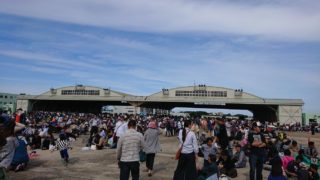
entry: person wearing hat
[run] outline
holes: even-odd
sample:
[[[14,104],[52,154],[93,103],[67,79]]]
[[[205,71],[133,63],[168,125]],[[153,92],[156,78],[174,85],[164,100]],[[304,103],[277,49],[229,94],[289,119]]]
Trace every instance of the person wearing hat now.
[[[248,139],[250,147],[249,163],[250,165],[250,180],[262,180],[263,178],[262,174],[264,159],[266,153],[265,149],[266,145],[266,141],[264,136],[260,129],[261,124],[258,122],[253,122],[252,127],[253,131],[249,134]]]
[[[148,129],[146,130],[144,135],[145,145],[144,151],[146,154],[146,168],[148,169],[144,170],[148,172],[148,176],[152,176],[153,167],[154,163],[155,154],[161,150],[159,139],[159,135],[161,134],[160,130],[158,129],[155,121],[153,119],[148,125]]]

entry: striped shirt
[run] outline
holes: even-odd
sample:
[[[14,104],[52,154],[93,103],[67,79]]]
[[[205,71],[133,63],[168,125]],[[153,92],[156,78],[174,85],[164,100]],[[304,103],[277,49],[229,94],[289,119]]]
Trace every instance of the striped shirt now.
[[[117,144],[117,159],[123,162],[130,162],[139,161],[139,153],[144,147],[144,139],[142,134],[138,132],[134,129],[128,129],[125,134],[122,135],[119,140]]]

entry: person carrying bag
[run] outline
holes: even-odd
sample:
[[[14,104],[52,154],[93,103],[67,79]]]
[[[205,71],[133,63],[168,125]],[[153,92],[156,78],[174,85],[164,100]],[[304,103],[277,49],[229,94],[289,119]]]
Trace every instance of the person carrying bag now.
[[[196,161],[198,157],[197,155],[199,150],[199,149],[195,133],[191,131],[191,128],[192,124],[190,120],[186,120],[184,124],[185,128],[179,132],[179,136],[178,136],[181,146],[177,152],[175,158],[178,159],[178,164],[176,170],[175,170],[173,179],[176,180],[195,180],[197,177]]]
[[[175,156],[175,160],[179,160],[183,146],[184,142],[184,140],[182,144],[180,147],[177,151]],[[185,135],[187,136],[189,132]]]

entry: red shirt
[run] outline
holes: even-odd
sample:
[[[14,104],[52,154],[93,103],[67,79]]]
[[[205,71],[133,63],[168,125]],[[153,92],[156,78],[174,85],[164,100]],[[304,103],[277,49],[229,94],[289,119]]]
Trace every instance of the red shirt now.
[[[20,123],[21,119],[21,115],[17,114],[15,118],[15,121],[18,123]]]

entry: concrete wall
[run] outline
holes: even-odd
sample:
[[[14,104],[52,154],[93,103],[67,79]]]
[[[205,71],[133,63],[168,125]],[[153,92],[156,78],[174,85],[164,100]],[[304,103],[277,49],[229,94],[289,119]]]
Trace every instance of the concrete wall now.
[[[27,111],[27,112],[31,111],[32,107],[31,108],[31,104],[29,100],[17,100],[17,109],[21,108],[23,111]]]
[[[176,91],[192,91],[197,90],[216,91],[226,91],[227,93],[227,97],[209,97],[212,98],[225,98],[223,99],[230,98],[250,98],[255,99],[260,98],[256,96],[248,93],[243,92],[239,92],[237,93],[242,95],[236,95],[236,93],[234,89],[225,88],[221,87],[217,87],[209,86],[204,87],[194,86],[188,86],[186,87],[182,87],[170,89],[168,89],[168,93],[166,96],[162,91],[154,94],[149,97],[157,98],[161,98],[172,97],[170,98],[176,97]],[[189,97],[183,96],[181,96],[177,98],[187,98],[194,99],[205,98],[207,97],[191,96],[187,96]]]
[[[278,109],[278,119],[280,124],[290,124],[300,122],[301,124],[302,120],[302,107],[300,106],[279,106]]]

